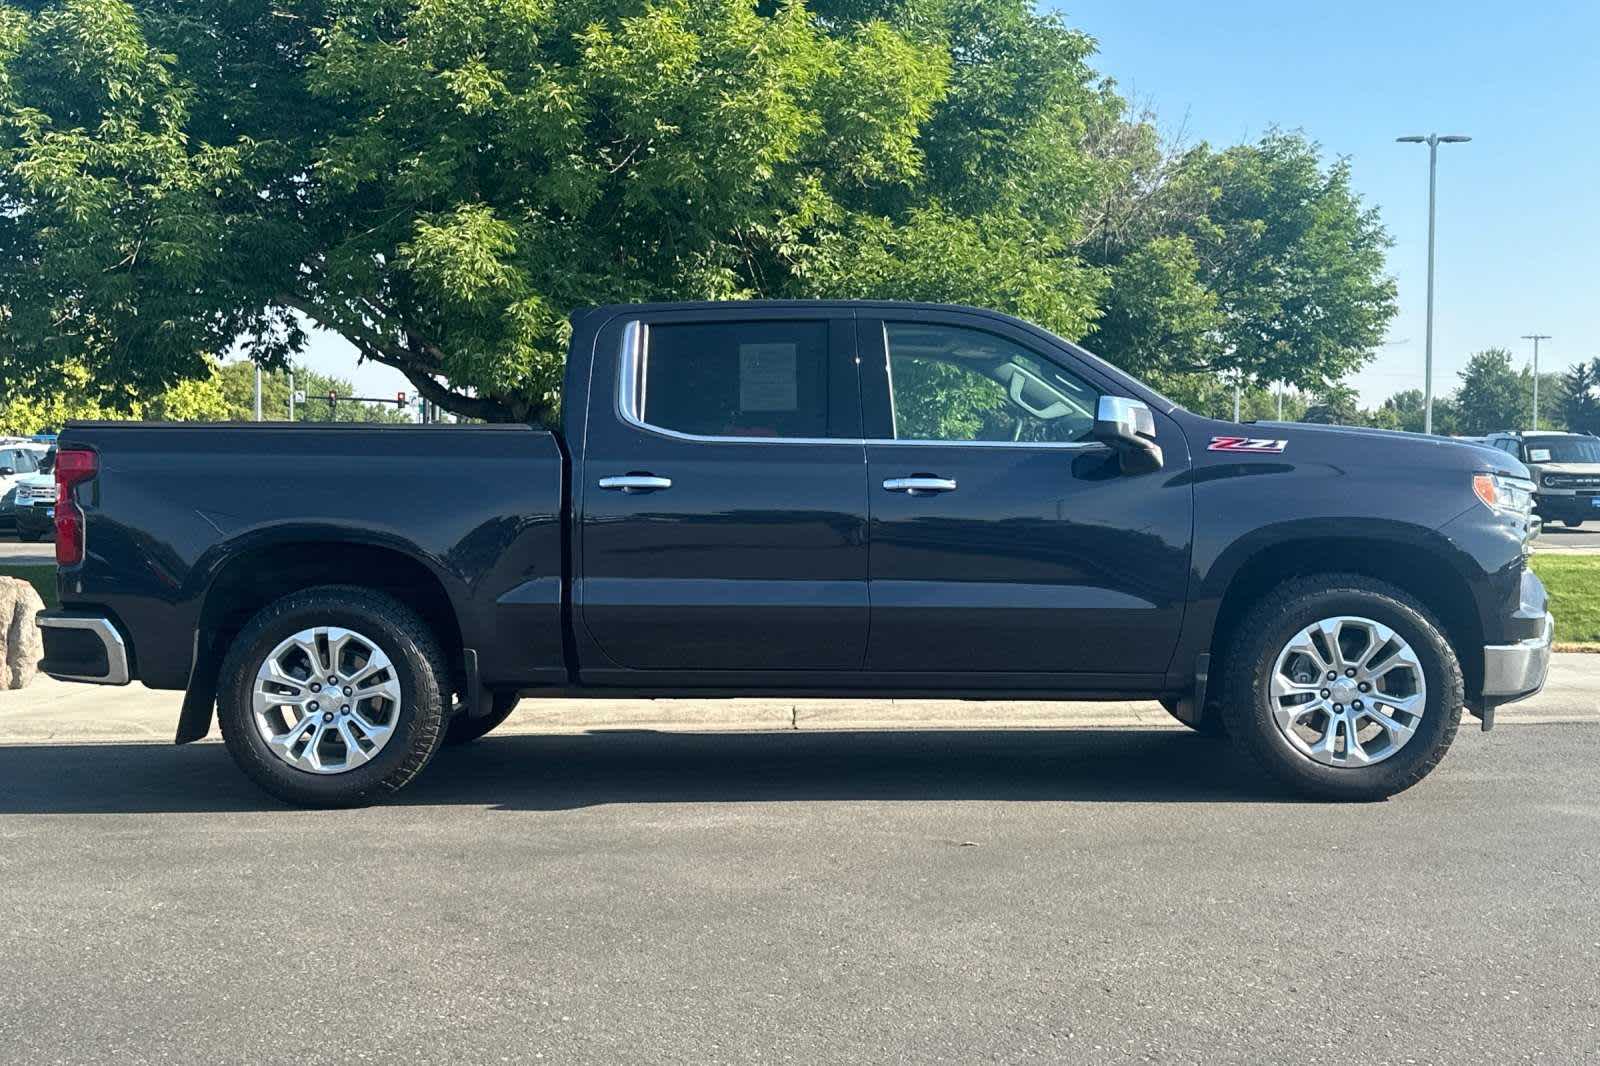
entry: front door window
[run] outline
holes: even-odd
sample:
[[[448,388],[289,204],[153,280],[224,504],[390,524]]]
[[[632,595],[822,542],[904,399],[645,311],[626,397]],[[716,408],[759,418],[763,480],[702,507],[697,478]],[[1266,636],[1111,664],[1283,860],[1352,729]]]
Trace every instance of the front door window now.
[[[895,439],[958,442],[1073,443],[1088,440],[1099,393],[1086,383],[1006,339],[983,331],[937,324],[887,323],[885,327]]]

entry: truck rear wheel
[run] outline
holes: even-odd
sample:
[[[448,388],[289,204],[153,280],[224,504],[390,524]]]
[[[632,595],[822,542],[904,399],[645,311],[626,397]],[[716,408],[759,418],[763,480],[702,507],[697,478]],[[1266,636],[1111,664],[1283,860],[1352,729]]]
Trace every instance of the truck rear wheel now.
[[[472,717],[463,712],[456,713],[450,721],[444,739],[444,745],[454,746],[471,742],[484,736],[502,724],[516,708],[520,701],[516,692],[493,694],[491,709],[486,715]]]
[[[1464,685],[1458,658],[1429,611],[1404,591],[1361,575],[1331,574],[1294,579],[1281,585],[1253,607],[1236,630],[1226,669],[1224,710],[1228,732],[1274,776],[1301,792],[1320,799],[1366,801],[1382,799],[1415,785],[1439,763],[1453,740],[1462,714]]]
[[[226,746],[239,767],[269,793],[294,804],[327,807],[359,805],[402,788],[425,767],[440,745],[445,725],[445,661],[433,633],[416,613],[392,596],[354,586],[321,586],[288,595],[261,610],[237,636],[223,664],[218,705],[219,721]]]

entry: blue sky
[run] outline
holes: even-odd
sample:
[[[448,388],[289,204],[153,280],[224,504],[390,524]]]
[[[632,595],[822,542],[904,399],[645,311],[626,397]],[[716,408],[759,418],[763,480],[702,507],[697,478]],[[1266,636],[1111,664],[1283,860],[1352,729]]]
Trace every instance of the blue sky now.
[[[1350,157],[1357,190],[1378,208],[1395,241],[1388,264],[1399,284],[1400,312],[1377,359],[1354,379],[1366,404],[1422,382],[1426,263],[1427,147],[1395,144],[1397,135],[1435,131],[1469,133],[1472,143],[1440,147],[1435,356],[1435,391],[1448,392],[1472,350],[1505,346],[1526,362],[1532,349],[1519,335],[1537,332],[1554,336],[1541,350],[1541,370],[1600,355],[1600,79],[1600,2],[1534,0],[1512,5],[1477,2],[1228,2],[1206,5],[1170,0],[1081,0],[1050,5],[1100,42],[1096,68],[1115,79],[1124,95],[1155,108],[1163,129],[1220,146],[1256,138],[1272,125],[1302,129],[1333,155]],[[370,364],[357,372],[353,351],[336,338],[320,339],[306,361],[318,369],[352,378],[368,395],[388,395],[408,385],[398,372]]]
[[[1440,146],[1435,331],[1435,390],[1449,391],[1471,351],[1506,346],[1521,360],[1531,360],[1530,332],[1553,335],[1541,348],[1541,370],[1600,355],[1600,111],[1600,3],[1539,0],[1510,4],[1348,0],[1334,5],[1291,0],[1199,4],[1169,0],[1078,0],[1051,5],[1100,42],[1096,68],[1115,79],[1124,95],[1155,108],[1164,129],[1221,146],[1255,138],[1272,125],[1303,129],[1331,155],[1350,158],[1356,187],[1368,203],[1377,205],[1395,242],[1388,264],[1399,285],[1400,312],[1375,362],[1353,379],[1369,405],[1402,388],[1422,386],[1425,328],[1427,207],[1427,147],[1393,143],[1399,134],[1460,132],[1475,138],[1470,144]]]

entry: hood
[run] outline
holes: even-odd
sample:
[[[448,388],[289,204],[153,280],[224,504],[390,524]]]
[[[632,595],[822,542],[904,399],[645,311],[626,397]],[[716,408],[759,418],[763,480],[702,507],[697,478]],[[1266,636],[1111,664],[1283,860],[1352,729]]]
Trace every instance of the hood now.
[[[1401,431],[1371,428],[1284,422],[1254,422],[1248,423],[1214,422],[1215,426],[1228,428],[1248,436],[1273,438],[1288,441],[1283,454],[1291,460],[1297,451],[1306,456],[1332,461],[1342,456],[1345,460],[1491,472],[1527,479],[1532,476],[1527,467],[1513,456],[1483,442]],[[1201,441],[1198,448],[1205,449],[1206,443]]]
[[[1562,463],[1547,462],[1528,464],[1545,474],[1561,474],[1594,475],[1600,474],[1600,463]]]

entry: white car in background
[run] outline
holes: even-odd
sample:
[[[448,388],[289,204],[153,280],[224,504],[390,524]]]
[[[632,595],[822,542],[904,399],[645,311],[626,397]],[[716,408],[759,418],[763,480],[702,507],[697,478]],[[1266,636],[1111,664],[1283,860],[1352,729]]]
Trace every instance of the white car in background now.
[[[13,515],[18,539],[25,542],[37,542],[54,532],[54,512],[57,490],[54,474],[54,448],[40,459],[38,472],[19,479],[15,490]]]
[[[36,475],[44,458],[51,450],[49,445],[23,438],[0,438],[0,526],[15,526],[16,490],[22,480]]]

